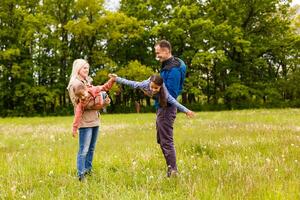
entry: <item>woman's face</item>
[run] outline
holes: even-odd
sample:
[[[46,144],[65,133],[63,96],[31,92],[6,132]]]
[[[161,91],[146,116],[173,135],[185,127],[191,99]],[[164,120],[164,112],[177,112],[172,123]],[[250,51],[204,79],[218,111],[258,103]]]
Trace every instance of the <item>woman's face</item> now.
[[[78,74],[82,79],[86,79],[88,77],[89,71],[89,65],[87,62],[86,65],[85,63],[83,67],[81,67],[81,68],[78,73]]]
[[[158,85],[153,82],[150,82],[150,89],[154,95],[155,94],[156,94],[160,91],[161,87],[161,86]]]

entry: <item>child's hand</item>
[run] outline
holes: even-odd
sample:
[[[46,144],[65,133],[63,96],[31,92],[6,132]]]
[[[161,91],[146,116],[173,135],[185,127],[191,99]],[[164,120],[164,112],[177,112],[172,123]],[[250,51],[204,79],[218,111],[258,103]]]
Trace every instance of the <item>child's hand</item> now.
[[[75,138],[77,135],[77,131],[73,131],[72,136]]]
[[[117,76],[118,78],[117,74],[110,74],[112,73],[108,74],[109,78],[111,78],[115,80],[116,80]]]
[[[186,113],[187,117],[192,118],[196,115],[195,114],[193,111],[189,111]]]

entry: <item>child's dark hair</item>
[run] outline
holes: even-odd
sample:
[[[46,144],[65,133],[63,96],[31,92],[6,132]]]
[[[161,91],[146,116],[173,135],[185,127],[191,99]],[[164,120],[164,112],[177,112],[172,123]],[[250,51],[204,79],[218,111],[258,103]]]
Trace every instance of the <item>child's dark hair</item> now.
[[[163,87],[163,78],[159,75],[153,75],[150,77],[150,81],[161,87],[159,94],[160,94],[159,97],[158,102],[159,100],[159,105],[164,108],[165,107],[167,106],[167,98],[166,93]]]

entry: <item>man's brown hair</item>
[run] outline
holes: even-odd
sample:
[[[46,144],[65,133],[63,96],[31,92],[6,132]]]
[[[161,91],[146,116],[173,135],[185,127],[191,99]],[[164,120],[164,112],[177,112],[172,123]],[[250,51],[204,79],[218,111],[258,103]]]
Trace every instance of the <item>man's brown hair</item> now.
[[[171,53],[172,49],[170,42],[169,42],[166,40],[162,40],[158,41],[155,45],[155,46],[159,46],[161,48],[167,48]]]

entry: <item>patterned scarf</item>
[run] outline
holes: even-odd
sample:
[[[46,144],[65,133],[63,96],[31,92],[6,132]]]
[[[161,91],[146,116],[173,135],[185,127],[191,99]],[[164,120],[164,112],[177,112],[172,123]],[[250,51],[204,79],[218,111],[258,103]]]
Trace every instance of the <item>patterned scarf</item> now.
[[[172,57],[167,60],[163,61],[162,64],[162,70],[169,70],[174,67],[180,67],[180,63],[179,59],[174,57],[173,55]]]

